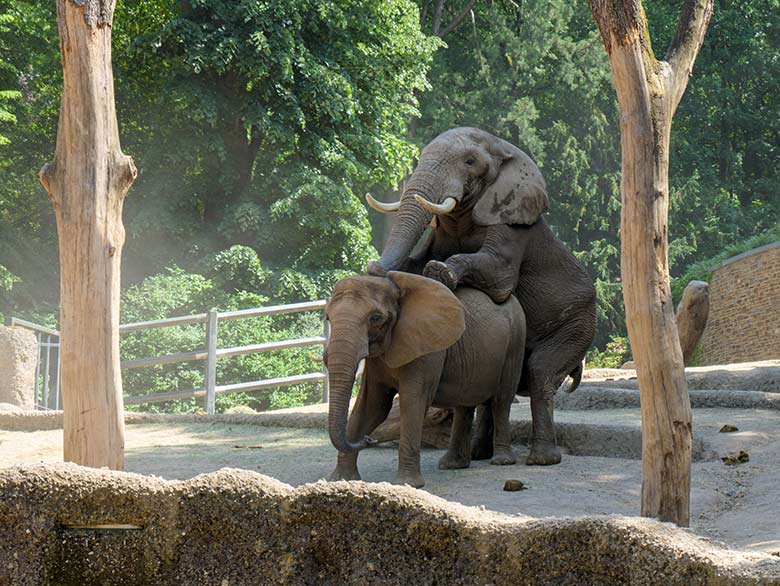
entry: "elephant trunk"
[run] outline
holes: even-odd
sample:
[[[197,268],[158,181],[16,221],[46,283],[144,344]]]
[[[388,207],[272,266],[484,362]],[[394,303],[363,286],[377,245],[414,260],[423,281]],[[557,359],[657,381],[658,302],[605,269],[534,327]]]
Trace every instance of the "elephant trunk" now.
[[[354,324],[346,327],[338,327],[333,324],[327,351],[327,365],[330,389],[328,421],[328,429],[331,442],[339,452],[351,453],[364,449],[370,442],[369,438],[363,438],[355,443],[350,442],[347,436],[347,420],[349,404],[359,362],[367,355],[367,334]]]
[[[431,213],[423,208],[415,199],[416,194],[430,201],[440,201],[443,184],[434,171],[421,163],[413,173],[407,183],[397,215],[393,222],[389,237],[379,260],[371,263],[368,268],[368,273],[384,277],[387,271],[401,269],[430,222],[432,217]]]

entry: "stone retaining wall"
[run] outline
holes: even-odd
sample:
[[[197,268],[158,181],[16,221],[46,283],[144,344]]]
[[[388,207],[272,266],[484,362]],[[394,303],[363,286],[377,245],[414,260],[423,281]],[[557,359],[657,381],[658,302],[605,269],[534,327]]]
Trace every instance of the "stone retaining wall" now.
[[[671,526],[646,519],[619,517],[591,517],[572,519],[538,519],[514,517],[454,504],[410,488],[358,482],[317,483],[295,488],[250,471],[225,469],[185,481],[167,481],[157,478],[62,464],[0,470],[0,584],[29,585],[241,585],[462,585],[685,585],[780,585],[780,559],[766,554],[730,550]]]
[[[710,280],[710,310],[708,322],[698,349],[698,365],[724,364],[780,358],[780,241],[728,259],[715,269]]]

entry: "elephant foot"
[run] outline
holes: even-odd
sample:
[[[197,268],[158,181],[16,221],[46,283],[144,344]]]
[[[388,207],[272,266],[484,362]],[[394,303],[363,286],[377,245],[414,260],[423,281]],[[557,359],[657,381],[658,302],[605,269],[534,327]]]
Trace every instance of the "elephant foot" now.
[[[361,477],[357,469],[358,468],[341,468],[337,466],[328,478],[329,481],[348,480],[361,480]]]
[[[394,483],[398,485],[406,485],[411,486],[415,488],[422,488],[425,483],[423,478],[420,473],[412,474],[403,474],[399,473]]]
[[[455,290],[457,283],[457,277],[450,267],[444,263],[439,261],[431,260],[426,265],[423,271],[423,276],[440,282],[446,286],[451,290]]]
[[[531,446],[531,450],[526,460],[526,465],[554,465],[560,463],[561,459],[561,452],[557,445],[546,442],[534,442]]]
[[[493,457],[493,449],[492,440],[487,442],[481,442],[472,444],[471,451],[471,460],[485,460],[489,459]]]
[[[470,467],[470,458],[466,456],[448,451],[440,459],[438,463],[439,469],[462,469]]]
[[[384,277],[387,273],[387,269],[386,269],[376,261],[372,261],[367,264],[366,272],[370,275]]]
[[[514,452],[511,448],[507,450],[501,450],[496,453],[492,458],[490,462],[493,465],[512,465],[516,463],[517,459]]]

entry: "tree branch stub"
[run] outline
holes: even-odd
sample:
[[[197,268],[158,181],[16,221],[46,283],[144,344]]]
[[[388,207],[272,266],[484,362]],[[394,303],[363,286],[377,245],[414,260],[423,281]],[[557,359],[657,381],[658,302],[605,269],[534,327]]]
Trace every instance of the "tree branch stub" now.
[[[79,7],[83,8],[85,22],[89,28],[108,26],[112,25],[116,0],[64,0],[70,2]]]

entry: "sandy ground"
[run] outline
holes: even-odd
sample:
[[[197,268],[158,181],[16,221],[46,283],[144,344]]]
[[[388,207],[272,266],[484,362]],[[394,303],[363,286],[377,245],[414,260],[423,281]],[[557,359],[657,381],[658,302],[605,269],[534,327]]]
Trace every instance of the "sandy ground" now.
[[[507,513],[532,516],[635,515],[639,513],[641,462],[637,460],[566,455],[560,465],[551,467],[529,467],[521,464],[501,468],[477,461],[468,470],[440,471],[436,466],[441,450],[424,450],[422,462],[426,491],[449,500]],[[335,464],[335,453],[324,430],[310,429],[274,428],[248,425],[194,424],[140,424],[127,426],[126,470],[178,480],[229,466],[258,471],[293,485],[314,482],[327,476]],[[752,425],[749,413],[740,412],[741,420],[732,419],[743,431],[714,438],[708,445],[723,453],[744,448],[750,455],[750,462],[736,466],[725,466],[718,458],[693,464],[692,529],[698,534],[736,547],[780,552],[780,515],[776,490],[780,484],[780,425],[768,429],[779,417],[777,413],[758,413],[761,424]],[[0,430],[0,468],[25,463],[60,461],[62,451],[62,431],[13,432]],[[361,454],[359,464],[364,481],[393,481],[398,453],[391,444],[370,449]],[[503,492],[506,479],[520,479],[529,489],[518,492]],[[516,446],[522,463],[528,448]]]

